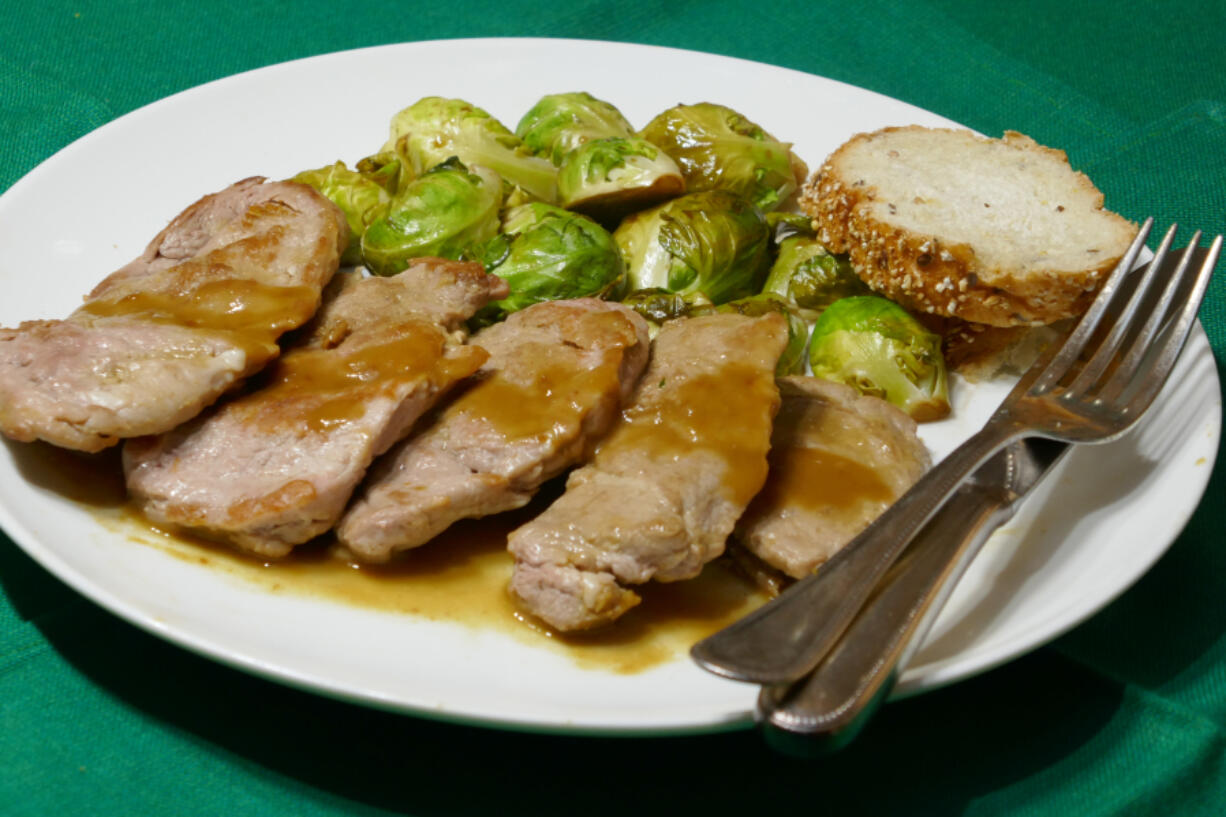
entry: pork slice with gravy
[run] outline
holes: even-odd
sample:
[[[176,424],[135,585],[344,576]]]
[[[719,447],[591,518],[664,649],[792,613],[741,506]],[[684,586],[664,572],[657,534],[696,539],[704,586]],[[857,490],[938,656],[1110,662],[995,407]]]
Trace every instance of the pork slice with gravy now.
[[[434,416],[434,421],[379,460],[337,529],[337,537],[359,560],[385,562],[394,552],[422,545],[457,521],[519,508],[530,500],[542,483],[579,461],[611,426],[646,365],[649,347],[646,322],[629,308],[595,299],[537,303],[476,334],[471,342],[487,351],[490,356],[469,387]]]
[[[640,601],[638,594],[626,586],[654,580],[673,581],[695,577],[706,563],[720,555],[738,517],[765,482],[772,421],[780,402],[773,372],[787,340],[787,325],[779,313],[753,318],[735,314],[716,314],[667,322],[654,339],[650,363],[618,425],[598,447],[591,463],[571,473],[564,493],[537,518],[514,531],[507,542],[515,561],[510,587],[523,608],[558,631],[586,630],[613,622]]]
[[[812,572],[858,534],[917,481],[929,467],[930,455],[916,432],[916,422],[892,404],[875,397],[862,395],[847,385],[811,377],[793,376],[778,381],[783,403],[774,424],[768,481],[735,527],[734,539],[765,563],[791,577],[800,578]]]
[[[0,329],[0,432],[18,441],[40,440],[82,451],[99,451],[124,438],[164,432],[193,417],[238,382],[256,372],[279,354],[278,337],[308,321],[319,306],[321,291],[336,271],[349,234],[345,219],[337,207],[304,184],[247,179],[195,203],[168,225],[138,258],[103,280],[66,320],[29,321],[14,329]]]
[[[465,320],[488,302],[506,296],[506,284],[474,263],[419,258],[395,278],[363,278],[357,271],[338,274],[327,292],[324,307],[284,356],[252,382],[252,388],[166,434],[130,440],[124,447],[124,468],[130,495],[151,521],[230,543],[262,557],[278,557],[333,526],[372,460],[406,435],[413,423],[455,384],[475,372],[488,357],[483,349],[463,344]]]

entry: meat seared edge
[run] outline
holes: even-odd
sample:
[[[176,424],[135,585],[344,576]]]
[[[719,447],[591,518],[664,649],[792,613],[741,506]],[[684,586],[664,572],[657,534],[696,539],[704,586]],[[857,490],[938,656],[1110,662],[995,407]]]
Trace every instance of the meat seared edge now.
[[[42,440],[76,450],[99,451],[123,438],[163,432],[187,420],[278,354],[277,336],[306,322],[318,306],[321,290],[335,272],[348,235],[343,215],[334,205],[305,185],[250,179],[207,197],[188,208],[159,234],[141,256],[100,283],[77,310],[65,320],[27,322],[14,329],[0,329],[0,432],[18,441]]]
[[[463,321],[490,300],[506,296],[506,285],[479,265],[430,259],[419,261],[394,278],[362,278],[355,273],[339,274],[317,319],[301,333],[298,344],[262,377],[261,387],[228,401],[168,434],[129,441],[123,457],[129,492],[153,521],[231,543],[261,556],[276,557],[332,527],[372,459],[406,434],[415,420],[452,386],[475,371],[487,358],[483,350],[463,344]]]

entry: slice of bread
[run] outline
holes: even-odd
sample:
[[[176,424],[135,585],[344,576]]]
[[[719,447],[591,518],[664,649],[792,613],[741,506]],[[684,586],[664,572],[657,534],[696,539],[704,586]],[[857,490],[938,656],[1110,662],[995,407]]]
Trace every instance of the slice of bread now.
[[[1083,312],[1106,276],[1123,255],[1136,233],[1136,225],[1103,208],[1103,196],[1085,175],[1071,170],[1065,152],[1045,147],[1012,130],[996,141],[966,131],[906,126],[857,135],[834,152],[806,184],[799,201],[813,219],[821,241],[835,252],[848,252],[854,269],[872,288],[912,310],[998,326],[1043,325]]]

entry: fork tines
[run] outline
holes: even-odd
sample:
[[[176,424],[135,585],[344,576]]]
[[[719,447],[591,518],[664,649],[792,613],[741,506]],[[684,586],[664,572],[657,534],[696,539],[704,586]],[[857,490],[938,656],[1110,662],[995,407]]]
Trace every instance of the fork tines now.
[[[1059,391],[1126,405],[1122,411],[1135,419],[1147,408],[1165,381],[1188,336],[1222,246],[1222,236],[1216,236],[1207,249],[1198,247],[1202,234],[1198,230],[1181,253],[1173,270],[1163,277],[1178,225],[1172,225],[1162,238],[1152,260],[1140,267],[1134,266],[1152,226],[1153,218],[1145,220],[1132,246],[1104,284],[1099,295],[1059,353],[1030,390],[1031,395]],[[1089,353],[1089,360],[1080,360]]]

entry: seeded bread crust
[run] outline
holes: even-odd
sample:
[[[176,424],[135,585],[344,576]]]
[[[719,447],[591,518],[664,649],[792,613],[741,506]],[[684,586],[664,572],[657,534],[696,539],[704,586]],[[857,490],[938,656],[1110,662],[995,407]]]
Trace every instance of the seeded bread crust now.
[[[998,141],[961,131],[906,126],[857,135],[830,155],[801,191],[800,205],[813,220],[820,240],[835,252],[847,252],[855,271],[870,287],[909,309],[994,326],[1043,325],[1083,313],[1108,273],[1119,261],[1136,232],[1136,225],[1103,208],[1103,195],[1084,174],[1071,170],[1065,152],[1042,146],[1023,134],[1009,131]],[[1013,231],[1008,241],[1043,248],[1051,238],[1034,229],[1032,213],[1050,207],[1052,218],[1087,219],[1096,239],[1077,253],[1084,253],[1084,264],[1051,266],[1032,258],[1015,264],[984,261],[990,246],[999,258],[1002,231]],[[968,207],[1015,206],[1018,213],[996,211],[997,223],[970,241],[950,237],[976,233],[969,219],[948,232],[937,224],[922,232],[890,220],[902,208],[919,213],[936,195],[944,209],[963,215]],[[927,197],[895,205],[878,190],[889,180],[869,178],[848,166],[864,162],[865,151],[877,152],[884,167],[900,162],[910,178],[921,173]],[[977,178],[973,190],[956,187],[942,171],[974,149],[992,151],[989,166],[995,178]],[[924,135],[917,150],[912,134]],[[1041,195],[1030,195],[1031,186],[1041,190]],[[907,148],[895,150],[906,139]]]

